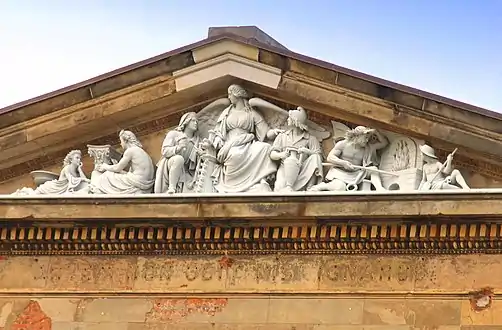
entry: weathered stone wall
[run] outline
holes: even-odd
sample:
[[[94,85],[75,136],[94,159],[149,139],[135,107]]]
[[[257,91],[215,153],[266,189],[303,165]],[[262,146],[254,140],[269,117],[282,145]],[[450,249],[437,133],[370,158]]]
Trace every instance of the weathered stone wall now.
[[[265,256],[205,256],[183,257],[161,256],[154,257],[122,256],[86,257],[82,256],[12,257],[3,259],[0,264],[0,329],[129,330],[208,329],[317,329],[373,329],[390,330],[419,329],[423,330],[484,329],[502,329],[502,304],[496,298],[490,308],[480,312],[472,311],[467,292],[490,286],[497,294],[502,288],[502,256],[493,255],[444,256],[294,256],[269,255]]]
[[[0,300],[0,329],[31,330],[333,330],[494,330],[502,328],[502,305],[499,300],[494,303],[492,309],[478,313],[472,312],[468,301],[457,299],[441,299],[425,298],[421,299],[397,298],[343,298],[308,296],[302,297],[271,297],[165,298],[128,298],[124,297],[88,298],[80,296],[59,298],[5,298]]]

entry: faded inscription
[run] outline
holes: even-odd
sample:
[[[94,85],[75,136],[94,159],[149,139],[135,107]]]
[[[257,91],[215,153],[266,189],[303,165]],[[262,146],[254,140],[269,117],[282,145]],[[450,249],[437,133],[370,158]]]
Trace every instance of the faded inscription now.
[[[395,291],[412,289],[416,280],[424,277],[426,269],[424,264],[425,259],[396,256],[392,258],[386,257],[364,256],[346,256],[341,258],[328,258],[324,260],[319,269],[319,275],[320,283],[322,288],[335,290],[349,288],[354,288],[367,289],[371,288]]]
[[[33,292],[96,291],[106,292],[137,291],[190,293],[195,292],[380,292],[468,292],[480,287],[491,287],[495,290],[502,290],[502,280],[489,275],[502,270],[502,255],[450,256],[338,256],[292,255],[286,256],[277,254],[264,256],[232,256],[230,261],[219,256],[174,257],[170,256],[140,257],[86,257],[70,256],[44,257],[37,259],[26,257],[12,257],[0,262],[1,292]]]
[[[125,290],[130,290],[134,282],[134,276],[136,269],[136,263],[135,258],[131,257],[58,257],[51,258],[49,274],[47,279],[49,288],[56,288],[60,290],[77,290],[90,289],[109,290],[113,291],[118,289]]]
[[[138,265],[138,272],[143,280],[148,282],[155,281],[164,281],[169,282],[173,276],[174,270],[174,262],[172,261],[161,260],[157,259],[146,259],[143,264]]]

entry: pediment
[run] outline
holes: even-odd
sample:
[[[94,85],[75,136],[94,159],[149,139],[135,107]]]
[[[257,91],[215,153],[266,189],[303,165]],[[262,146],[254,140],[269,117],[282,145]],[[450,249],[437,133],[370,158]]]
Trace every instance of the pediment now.
[[[16,186],[26,185],[32,180],[28,172],[42,169],[56,171],[68,150],[79,149],[87,153],[87,145],[119,145],[118,132],[122,129],[129,129],[138,136],[155,163],[159,160],[161,144],[166,132],[177,125],[183,113],[200,110],[212,102],[227,95],[227,89],[230,84],[240,84],[253,95],[285,109],[305,108],[311,120],[332,133],[334,121],[350,128],[363,125],[382,131],[390,140],[389,150],[383,152],[386,170],[396,166],[393,162],[402,148],[408,150],[405,168],[416,168],[421,161],[417,146],[426,143],[435,148],[440,160],[457,147],[455,164],[468,178],[474,188],[497,187],[502,177],[500,163],[502,155],[501,115],[403,87],[305,57],[286,50],[243,39],[234,35],[220,35],[97,78],[48,95],[0,110],[0,183],[0,193],[11,193]],[[325,154],[333,147],[332,138],[322,141]],[[92,172],[93,160],[86,156],[84,160],[84,169]]]

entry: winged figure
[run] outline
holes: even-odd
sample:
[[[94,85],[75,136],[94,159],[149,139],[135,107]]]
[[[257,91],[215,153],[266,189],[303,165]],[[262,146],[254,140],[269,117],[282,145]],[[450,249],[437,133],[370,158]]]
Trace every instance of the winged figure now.
[[[287,120],[289,115],[288,111],[282,108],[260,98],[255,97],[249,99],[248,102],[251,107],[258,111],[265,121],[271,127],[281,130],[285,130],[287,126]],[[219,117],[223,110],[231,105],[231,102],[229,98],[221,98],[213,102],[205,107],[197,113],[199,128],[198,128],[200,136],[207,138],[216,125]],[[310,120],[308,118],[306,123],[309,128],[309,131],[321,142],[330,137],[331,133],[321,126]],[[346,127],[346,129],[339,130],[340,132],[340,137],[343,138],[348,127],[340,123],[336,123]]]
[[[277,170],[277,164],[270,158],[271,144],[277,135],[286,129],[289,112],[271,103],[259,98],[250,98],[248,92],[240,86],[233,84],[228,89],[228,97],[216,100],[197,113],[199,135],[205,138],[201,147],[209,154],[213,153],[215,164],[211,176],[217,192],[236,192],[269,191],[268,180]],[[331,136],[329,131],[309,120],[307,124],[309,131],[321,141]]]
[[[342,123],[334,121],[331,121],[333,131],[333,135],[332,137],[334,144],[344,139],[346,134],[350,129],[348,126]]]

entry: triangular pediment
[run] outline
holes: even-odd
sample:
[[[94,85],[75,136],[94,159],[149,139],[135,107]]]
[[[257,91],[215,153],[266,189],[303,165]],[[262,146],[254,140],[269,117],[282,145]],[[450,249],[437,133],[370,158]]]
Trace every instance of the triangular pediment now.
[[[502,159],[502,135],[499,130],[502,115],[381,80],[294,53],[271,41],[267,44],[257,39],[227,33],[214,35],[205,40],[47,95],[15,105],[0,110],[0,184],[0,193],[9,193],[16,185],[29,183],[29,171],[42,169],[57,170],[67,152],[72,149],[86,150],[86,146],[104,144],[118,145],[118,132],[122,129],[129,129],[137,134],[154,161],[159,160],[160,146],[166,131],[177,125],[183,113],[200,110],[212,102],[227,95],[227,89],[230,84],[240,84],[253,95],[287,110],[300,106],[306,109],[311,120],[332,133],[335,121],[353,129],[356,125],[364,125],[386,132],[394,146],[413,146],[411,165],[418,166],[418,144],[427,143],[436,148],[439,158],[443,160],[447,153],[456,148],[455,164],[470,177],[475,177],[474,187],[495,187],[502,178],[500,163]],[[326,154],[333,145],[331,138],[322,142]],[[85,167],[92,171],[92,160],[85,158]]]

